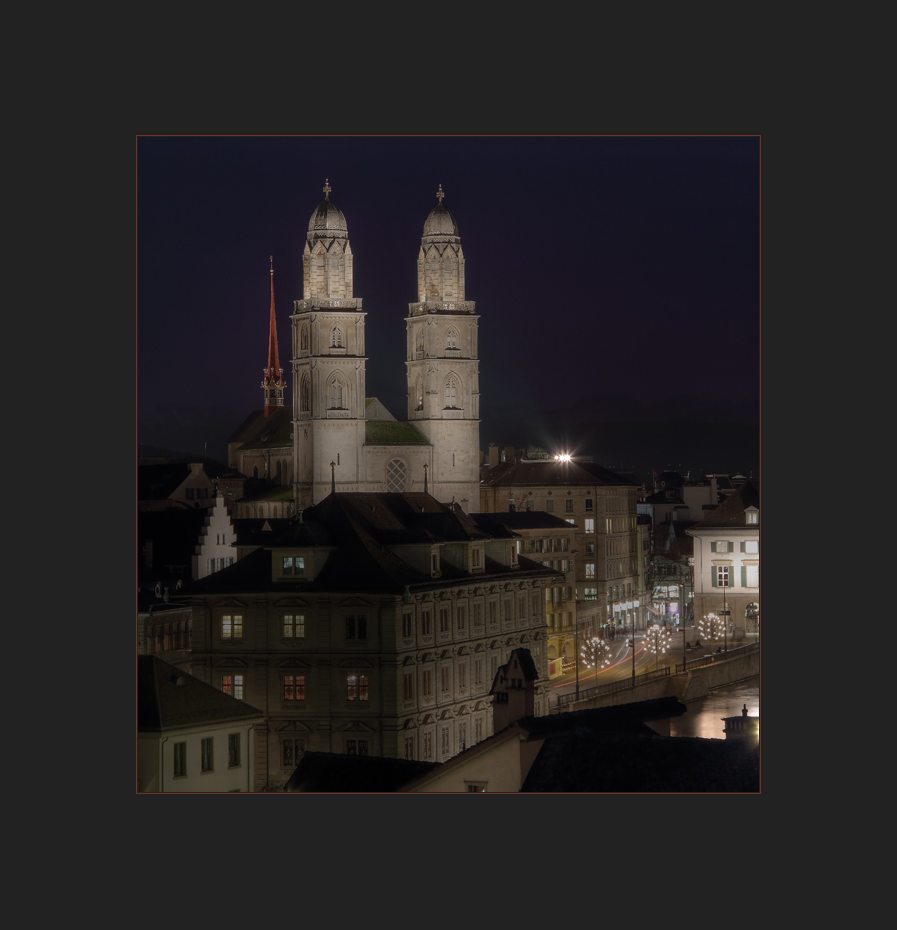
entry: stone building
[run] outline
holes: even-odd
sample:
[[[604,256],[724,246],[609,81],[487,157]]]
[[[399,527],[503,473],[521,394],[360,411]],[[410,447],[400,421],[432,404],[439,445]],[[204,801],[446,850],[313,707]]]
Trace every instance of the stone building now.
[[[466,511],[477,508],[479,443],[478,319],[473,302],[466,299],[464,280],[465,263],[456,221],[443,204],[441,185],[437,204],[425,221],[418,257],[418,300],[410,304],[406,324],[407,421],[397,422],[379,403],[370,411],[366,393],[365,314],[352,286],[354,261],[344,214],[329,197],[330,185],[324,184],[325,197],[310,218],[303,260],[304,298],[295,301],[292,326],[294,496],[299,510],[318,502],[334,488],[341,492],[397,492],[429,490],[440,501],[457,503]]]
[[[286,782],[305,749],[440,762],[492,733],[489,691],[498,668],[518,645],[530,649],[539,672],[534,712],[547,714],[544,587],[557,573],[517,554],[517,538],[494,537],[478,528],[460,508],[440,504],[429,494],[334,493],[229,567],[185,589],[193,601],[188,646],[160,654],[162,658],[263,711],[267,721],[256,729],[256,782]]]
[[[645,603],[643,557],[640,551],[636,509],[640,488],[628,479],[594,463],[541,459],[507,461],[485,471],[481,479],[480,508],[483,512],[545,511],[563,519],[577,528],[575,545],[571,551],[573,570],[568,575],[571,599],[549,606],[547,619],[550,627],[572,626],[575,618],[582,632],[591,631],[591,635],[628,626],[643,627],[647,620]]]

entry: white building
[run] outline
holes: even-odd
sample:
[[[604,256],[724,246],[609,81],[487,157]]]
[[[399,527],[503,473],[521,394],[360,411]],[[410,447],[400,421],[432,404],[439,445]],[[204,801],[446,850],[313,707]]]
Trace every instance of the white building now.
[[[759,479],[748,479],[703,520],[686,531],[694,540],[695,621],[711,612],[720,615],[727,609],[735,641],[743,639],[746,630],[756,629],[751,614],[759,614],[759,558],[760,552]]]

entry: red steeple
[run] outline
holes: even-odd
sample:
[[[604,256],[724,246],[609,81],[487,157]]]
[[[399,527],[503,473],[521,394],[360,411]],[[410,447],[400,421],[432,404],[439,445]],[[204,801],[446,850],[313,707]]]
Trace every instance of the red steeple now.
[[[264,393],[264,411],[266,417],[283,405],[283,391],[285,384],[283,376],[283,370],[279,365],[279,359],[276,324],[273,282],[273,256],[270,256],[271,266],[270,272],[271,280],[271,295],[268,361],[262,386]]]

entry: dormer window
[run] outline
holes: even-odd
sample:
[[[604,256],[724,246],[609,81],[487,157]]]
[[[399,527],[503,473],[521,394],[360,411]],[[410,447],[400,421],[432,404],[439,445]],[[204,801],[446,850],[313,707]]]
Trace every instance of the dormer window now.
[[[282,558],[282,574],[285,576],[300,576],[304,575],[305,566],[304,563],[304,557],[294,556]]]
[[[755,508],[752,507],[745,510],[745,521],[747,525],[759,525],[759,511]]]

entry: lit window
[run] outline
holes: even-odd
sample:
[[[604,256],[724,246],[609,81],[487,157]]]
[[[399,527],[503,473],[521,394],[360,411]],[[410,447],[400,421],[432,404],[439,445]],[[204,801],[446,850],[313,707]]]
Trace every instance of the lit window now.
[[[222,620],[221,635],[223,639],[230,639],[237,640],[242,639],[243,627],[243,620],[242,615],[223,615]]]
[[[228,763],[232,768],[241,764],[240,741],[240,733],[234,733],[228,735]]]
[[[713,586],[724,587],[729,586],[729,566],[715,566],[713,569],[714,577]]]
[[[585,518],[585,533],[595,533],[595,522],[594,518]]]
[[[243,675],[222,675],[222,691],[230,695],[239,700],[243,700]]]
[[[283,557],[282,561],[283,565],[283,575],[300,575],[304,574],[304,557]]]
[[[285,614],[283,617],[283,638],[305,638],[305,619],[304,615]]]
[[[598,596],[597,588],[591,587],[586,587],[584,590],[584,600],[597,600]]]
[[[187,752],[187,746],[186,742],[174,743],[174,777],[186,776],[187,772],[186,762]]]
[[[590,580],[594,580],[596,576],[595,575],[595,563],[585,563],[585,577]]]
[[[305,701],[306,697],[306,689],[305,674],[300,675],[285,675],[283,681],[283,701]]]
[[[202,772],[213,771],[213,738],[204,738],[201,742],[201,768]]]
[[[352,675],[347,676],[347,700],[352,701],[369,701],[369,690],[368,677],[365,675]]]
[[[759,512],[754,509],[749,509],[745,511],[745,516],[746,524],[751,525],[759,523]]]
[[[289,737],[282,740],[282,766],[286,768],[293,768],[298,762],[305,750],[305,739]]]

